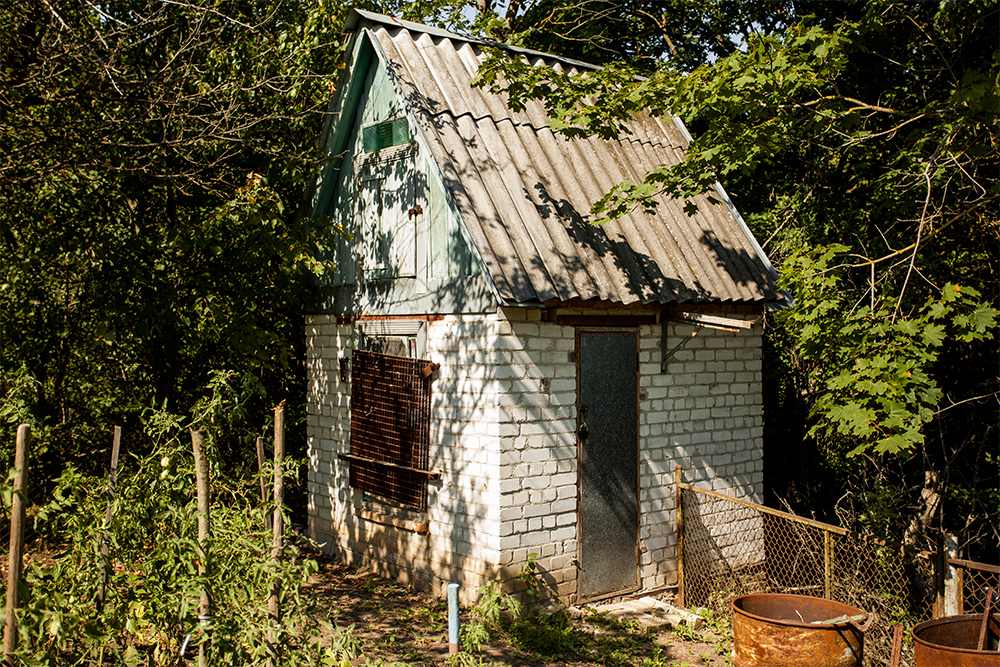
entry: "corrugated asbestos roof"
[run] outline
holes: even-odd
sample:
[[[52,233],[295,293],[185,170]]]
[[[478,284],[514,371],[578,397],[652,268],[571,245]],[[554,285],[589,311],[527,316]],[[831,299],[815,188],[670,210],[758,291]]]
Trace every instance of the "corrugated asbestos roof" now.
[[[712,205],[705,196],[697,198],[698,214],[686,216],[682,201],[661,198],[655,215],[638,212],[600,226],[588,224],[591,205],[621,180],[640,182],[646,172],[660,165],[680,163],[687,143],[680,125],[643,114],[628,125],[632,135],[609,141],[598,138],[568,140],[550,131],[543,105],[531,101],[523,112],[510,112],[503,97],[469,85],[480,63],[479,44],[451,33],[359,10],[347,24],[370,30],[418,119],[500,299],[508,304],[583,301],[634,303],[770,302],[778,299],[773,270],[746,226],[724,205]],[[516,52],[531,62],[574,70],[590,66],[523,49]]]

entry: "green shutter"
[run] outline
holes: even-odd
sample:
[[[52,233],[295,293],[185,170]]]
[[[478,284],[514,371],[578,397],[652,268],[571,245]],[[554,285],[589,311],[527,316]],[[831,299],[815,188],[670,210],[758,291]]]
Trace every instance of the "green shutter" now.
[[[391,122],[392,128],[392,141],[391,145],[400,145],[409,142],[408,122],[406,117],[400,117]]]
[[[401,117],[396,119],[369,126],[362,128],[363,150],[369,152],[389,147],[408,143],[410,139],[407,117]]]
[[[378,142],[378,148],[385,148],[394,145],[392,142],[393,138],[393,122],[387,122],[381,123],[377,126]]]
[[[371,152],[379,149],[378,141],[377,126],[368,126],[363,128],[362,132],[363,136],[363,148],[364,152]]]

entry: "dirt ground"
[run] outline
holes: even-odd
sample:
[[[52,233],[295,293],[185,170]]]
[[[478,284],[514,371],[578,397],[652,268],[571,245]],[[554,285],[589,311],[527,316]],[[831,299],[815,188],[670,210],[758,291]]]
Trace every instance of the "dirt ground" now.
[[[353,661],[357,664],[441,665],[448,657],[446,600],[410,590],[405,585],[327,560],[320,560],[320,571],[315,575],[308,591],[328,610],[341,631],[353,626],[351,634],[361,642],[364,657]],[[546,651],[533,650],[522,642],[516,634],[508,631],[484,644],[481,652],[463,656],[462,665],[593,667],[609,665],[644,667],[683,667],[728,665],[731,642],[727,627],[728,619],[716,624],[711,618],[703,629],[694,632],[686,628],[672,631],[647,630],[600,615],[585,608],[559,635],[560,640]],[[462,624],[471,617],[469,610],[462,608]]]

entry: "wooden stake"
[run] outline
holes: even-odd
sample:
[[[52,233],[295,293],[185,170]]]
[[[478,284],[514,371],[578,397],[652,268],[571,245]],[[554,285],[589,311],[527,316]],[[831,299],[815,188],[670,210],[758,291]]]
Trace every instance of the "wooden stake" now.
[[[899,664],[901,657],[904,628],[903,625],[899,624],[894,626],[893,640],[891,653],[890,656],[890,667],[899,667]]]
[[[283,400],[275,409],[274,416],[274,500],[275,506],[273,518],[273,539],[271,557],[273,561],[278,561],[281,556],[283,545],[283,524],[281,512],[283,504],[283,477],[282,472],[285,446],[284,437],[285,404]],[[269,632],[269,643],[273,644],[276,640],[275,629],[281,619],[279,600],[280,590],[277,578],[272,581],[268,608],[272,626]]]
[[[106,527],[102,544],[101,561],[101,580],[98,593],[97,612],[101,611],[104,605],[107,585],[113,565],[109,558],[110,554],[109,535],[110,527],[113,517],[113,502],[115,495],[115,489],[121,433],[121,428],[117,425],[114,430],[110,469],[106,515]]]
[[[285,411],[285,405],[284,401],[275,409],[274,424],[274,478],[273,497],[275,505],[273,517],[273,534],[272,557],[277,560],[280,556],[283,544],[283,521],[281,512],[284,494],[282,469],[285,452],[285,435],[284,431]]]
[[[983,618],[981,625],[977,646],[977,651],[984,651],[989,649],[989,645],[988,641],[991,617],[991,607],[994,595],[994,591],[993,587],[987,587]]]
[[[29,425],[23,424],[18,427],[16,442],[14,490],[12,497],[10,539],[7,586],[6,609],[6,620],[4,632],[4,643],[5,665],[14,666],[14,654],[18,641],[16,610],[19,606],[19,593],[18,588],[22,570],[23,537],[25,518],[25,511],[23,495],[27,479],[27,469],[31,430]]]
[[[208,571],[208,555],[206,551],[206,544],[209,537],[210,527],[210,495],[208,461],[205,449],[205,431],[191,431],[195,465],[197,492],[199,557],[198,562],[198,571],[200,576],[204,577]],[[202,627],[208,627],[211,617],[211,603],[207,584],[203,583],[201,587],[199,614],[199,620]],[[202,642],[199,647],[198,667],[207,667],[206,643]]]
[[[284,527],[281,520],[281,507],[285,501],[285,485],[281,470],[285,460],[285,404],[283,400],[274,410],[274,518],[271,524],[273,530],[271,548],[271,560],[277,562],[281,555],[284,538]],[[275,664],[274,646],[277,641],[277,628],[281,618],[281,607],[278,600],[281,590],[276,576],[271,582],[271,594],[267,602],[267,610],[271,620],[271,627],[267,629],[268,658],[265,664],[270,667]]]
[[[267,502],[267,485],[263,475],[265,463],[265,455],[264,440],[261,436],[256,439],[256,447],[258,462],[259,480],[262,504],[266,506]],[[265,514],[265,529],[271,529],[272,525],[271,516]]]

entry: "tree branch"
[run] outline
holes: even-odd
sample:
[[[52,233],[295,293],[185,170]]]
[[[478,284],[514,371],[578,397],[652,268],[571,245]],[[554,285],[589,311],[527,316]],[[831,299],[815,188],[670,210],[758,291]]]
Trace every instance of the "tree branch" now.
[[[929,208],[932,189],[932,184],[930,176],[930,170],[933,164],[933,160],[929,160],[927,164],[923,175],[925,179],[927,191],[921,216],[917,231],[917,237],[912,246],[913,251],[911,255],[909,266],[900,291],[892,320],[894,323],[897,317],[911,275],[913,271],[919,246],[922,236],[925,223],[927,219],[927,209]]]
[[[926,237],[929,238],[939,233],[952,225],[952,224],[974,212],[986,204],[996,202],[999,197],[990,197],[982,200],[978,203],[956,214],[948,221],[927,233]],[[915,247],[916,243],[907,246],[882,257],[865,261],[857,264],[844,264],[839,266],[849,268],[859,268],[875,264],[890,259],[897,257],[907,252]]]
[[[972,397],[952,404],[935,412],[935,416],[939,415],[946,411],[965,403],[981,400],[994,397],[1000,397],[1000,392],[993,392],[993,393]]]

